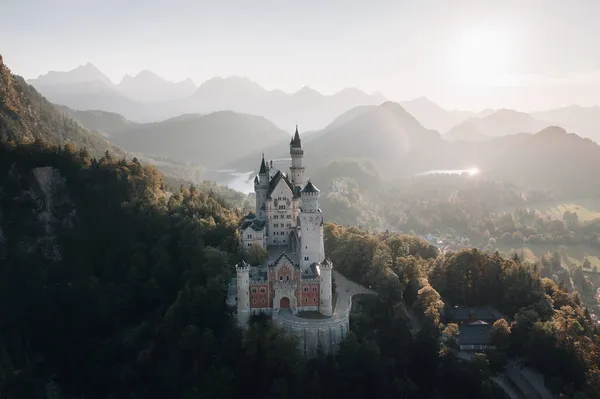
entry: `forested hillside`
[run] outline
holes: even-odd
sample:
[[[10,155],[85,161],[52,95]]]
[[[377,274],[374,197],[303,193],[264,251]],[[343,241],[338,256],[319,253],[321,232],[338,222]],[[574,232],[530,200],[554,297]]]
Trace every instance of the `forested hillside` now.
[[[291,340],[268,322],[259,318],[244,335],[235,328],[224,301],[228,281],[239,258],[236,229],[240,213],[227,207],[222,200],[189,187],[168,196],[162,189],[162,178],[155,169],[114,158],[108,153],[98,160],[70,146],[46,147],[36,144],[15,146],[2,144],[0,151],[0,243],[0,312],[3,316],[0,332],[0,390],[6,398],[166,398],[181,398],[199,395],[208,398],[240,397],[251,386],[258,397],[364,397],[367,388],[385,398],[410,393],[410,397],[429,397],[432,377],[445,387],[445,378],[434,374],[438,359],[435,340],[425,337],[413,340],[402,318],[389,321],[379,318],[400,304],[397,290],[393,301],[382,300],[375,303],[368,329],[380,328],[383,335],[394,334],[396,345],[404,349],[402,364],[395,372],[384,364],[390,353],[384,336],[351,335],[335,360],[323,358],[308,362],[300,357]],[[435,250],[421,253],[416,249],[414,255],[435,256]],[[411,248],[411,238],[398,238]]]
[[[370,234],[361,230],[328,224],[325,233],[326,252],[342,273],[373,287],[381,294],[377,305],[371,300],[365,301],[354,319],[354,333],[367,334],[381,350],[379,370],[388,370],[389,374],[399,373],[396,368],[406,364],[406,350],[391,326],[409,322],[413,330],[419,330],[421,358],[418,363],[408,363],[412,367],[430,366],[429,374],[410,377],[416,382],[437,378],[436,387],[451,392],[450,397],[460,392],[461,397],[492,397],[494,390],[487,377],[501,373],[510,358],[519,358],[543,372],[548,387],[565,398],[598,398],[600,390],[600,329],[594,325],[577,292],[572,293],[548,278],[542,278],[535,266],[522,263],[518,257],[507,259],[495,254],[489,255],[474,249],[440,255],[423,240],[390,233]],[[456,356],[456,339],[460,337],[457,325],[446,321],[448,313],[455,306],[492,306],[505,316],[495,322],[491,330],[491,340],[496,349],[473,357],[471,361],[465,361]],[[379,314],[383,303],[392,304],[388,314]],[[443,343],[436,353],[431,339],[440,339]],[[357,382],[353,389],[360,390]]]
[[[99,155],[108,149],[119,151],[117,147],[110,145],[103,137],[90,132],[83,128],[55,106],[49,102],[22,78],[11,73],[0,54],[0,141],[30,141],[39,140],[58,145],[63,145],[70,142],[82,147],[86,147],[92,154]]]

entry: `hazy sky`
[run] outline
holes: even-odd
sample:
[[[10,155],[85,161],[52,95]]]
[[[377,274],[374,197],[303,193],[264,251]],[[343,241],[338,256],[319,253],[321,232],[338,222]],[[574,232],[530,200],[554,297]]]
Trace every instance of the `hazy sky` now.
[[[90,61],[117,83],[126,73],[133,75],[146,68],[170,80],[180,80],[190,77],[198,84],[214,76],[244,75],[265,87],[294,91],[306,85],[328,94],[352,85],[369,92],[379,91],[392,100],[405,100],[424,95],[448,108],[482,109],[488,107],[507,107],[529,110],[569,104],[600,105],[600,0],[405,0],[305,0],[301,1],[281,0],[168,0],[7,0],[1,5],[0,52],[12,71],[29,79],[51,70],[68,70]]]

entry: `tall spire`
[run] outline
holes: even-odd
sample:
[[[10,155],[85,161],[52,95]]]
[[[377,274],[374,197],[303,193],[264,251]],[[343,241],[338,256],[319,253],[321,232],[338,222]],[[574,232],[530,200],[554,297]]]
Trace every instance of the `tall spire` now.
[[[267,169],[264,157],[264,153],[263,153],[260,167],[259,174],[265,174],[267,173]]]
[[[290,143],[290,146],[296,148],[300,148],[302,147],[300,138],[298,130],[298,125],[296,125],[296,129],[293,138]]]

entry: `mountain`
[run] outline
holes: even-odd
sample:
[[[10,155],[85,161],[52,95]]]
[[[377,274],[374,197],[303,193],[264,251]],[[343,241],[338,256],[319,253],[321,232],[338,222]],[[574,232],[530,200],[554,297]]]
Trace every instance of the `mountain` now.
[[[466,111],[448,111],[425,97],[420,97],[410,101],[400,102],[401,106],[418,120],[425,127],[436,130],[439,132],[445,132],[452,127],[463,121],[472,114]]]
[[[180,82],[171,82],[149,71],[143,71],[133,77],[127,74],[117,86],[118,90],[123,94],[132,99],[143,103],[148,102],[163,102],[190,97],[198,89],[190,78]]]
[[[102,137],[89,131],[70,118],[65,112],[49,102],[42,96],[20,76],[13,75],[0,57],[0,140],[29,141],[39,140],[56,145],[63,145],[70,142],[80,148],[85,146],[93,155],[100,155],[109,149],[121,153],[122,151],[109,143]]]
[[[160,122],[137,125],[132,129],[114,137],[115,142],[128,150],[156,158],[164,157],[181,162],[194,162],[210,168],[222,165],[227,161],[232,162],[250,153],[261,150],[278,142],[286,142],[291,138],[289,134],[278,128],[271,122],[262,117],[226,111],[221,111],[205,115],[184,115]]]
[[[449,130],[443,137],[449,141],[483,141],[493,137],[498,137],[520,133],[533,133],[538,131],[547,126],[547,123],[537,120],[529,114],[507,109],[502,109],[485,116],[479,117],[472,117]]]
[[[110,87],[113,85],[112,81],[90,62],[86,64],[78,67],[73,70],[64,72],[60,71],[51,71],[34,79],[29,80],[28,83],[31,84],[37,88],[43,86],[71,85],[75,84],[93,82],[100,82]]]
[[[423,127],[417,120],[397,103],[386,102],[378,106],[357,107],[341,115],[325,129],[310,135],[307,139],[301,134],[305,151],[305,162],[314,171],[332,161],[340,159],[362,159],[372,161],[382,175],[397,175],[397,166],[401,160],[416,147],[421,148],[442,140],[437,132]],[[261,153],[255,152],[237,162],[221,165],[241,170],[256,169]],[[289,142],[274,143],[272,147],[265,147],[264,152],[270,158],[276,159],[289,157]]]
[[[264,116],[286,130],[300,122],[305,129],[312,130],[320,129],[340,114],[358,105],[379,105],[386,99],[380,94],[367,94],[357,89],[347,88],[332,95],[324,95],[313,89],[305,87],[294,93],[286,93],[280,90],[266,90],[256,83],[245,77],[212,78],[203,83],[194,91],[192,82],[188,80],[178,83],[169,82],[150,72],[143,72],[134,77],[126,77],[116,86],[90,63],[69,72],[51,72],[29,82],[51,101],[78,110],[98,110],[118,113],[130,120],[138,122],[155,122],[183,114],[210,113],[223,110]]]
[[[60,108],[72,118],[78,122],[84,127],[90,130],[101,134],[106,137],[118,134],[134,128],[138,124],[128,120],[119,114],[110,112],[93,110],[80,111],[71,109],[65,106],[57,106]]]
[[[394,170],[398,160],[406,155],[415,147],[427,146],[429,142],[441,140],[438,132],[424,128],[418,120],[397,103],[391,102],[385,102],[379,106],[367,110],[345,123],[331,129],[317,138],[307,143],[306,156],[309,161],[313,157],[318,164],[324,160],[328,161],[343,158],[364,158],[372,160],[381,169],[387,169]]]
[[[577,132],[582,136],[600,142],[600,107],[583,107],[575,105],[544,111],[533,112],[532,116],[545,121],[562,126],[569,131]]]
[[[486,155],[482,167],[490,171],[490,176],[524,186],[534,187],[562,192],[570,196],[576,195],[584,197],[589,196],[597,196],[600,192],[597,186],[597,172],[600,168],[600,146],[589,139],[567,133],[562,127],[550,126],[533,135],[520,135],[516,137],[507,137],[507,145],[498,146],[493,141],[480,148]]]

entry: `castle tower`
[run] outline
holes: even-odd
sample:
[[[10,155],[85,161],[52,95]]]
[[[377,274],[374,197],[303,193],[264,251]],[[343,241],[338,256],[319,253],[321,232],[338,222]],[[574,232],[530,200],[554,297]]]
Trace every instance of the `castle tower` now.
[[[304,153],[301,142],[297,125],[296,130],[294,135],[290,143],[290,155],[291,157],[290,176],[291,181],[294,187],[298,187],[302,188],[305,184],[305,169],[303,165],[303,157]]]
[[[248,324],[250,316],[250,310],[249,277],[250,265],[243,261],[240,264],[236,265],[237,281],[237,319],[238,325],[242,327]]]
[[[260,167],[258,176],[254,179],[254,186],[256,198],[256,206],[255,213],[259,219],[264,220],[267,215],[263,215],[260,209],[265,202],[269,184],[269,170],[266,164],[263,153]]]
[[[323,239],[323,217],[321,209],[319,207],[319,191],[309,180],[305,187],[301,190],[301,202],[299,220],[300,232],[300,264],[303,270],[309,268],[311,264],[320,262],[325,258]]]
[[[331,262],[325,259],[320,263],[320,274],[321,278],[320,287],[320,297],[319,312],[326,316],[333,316],[332,299],[332,270],[333,266]]]

